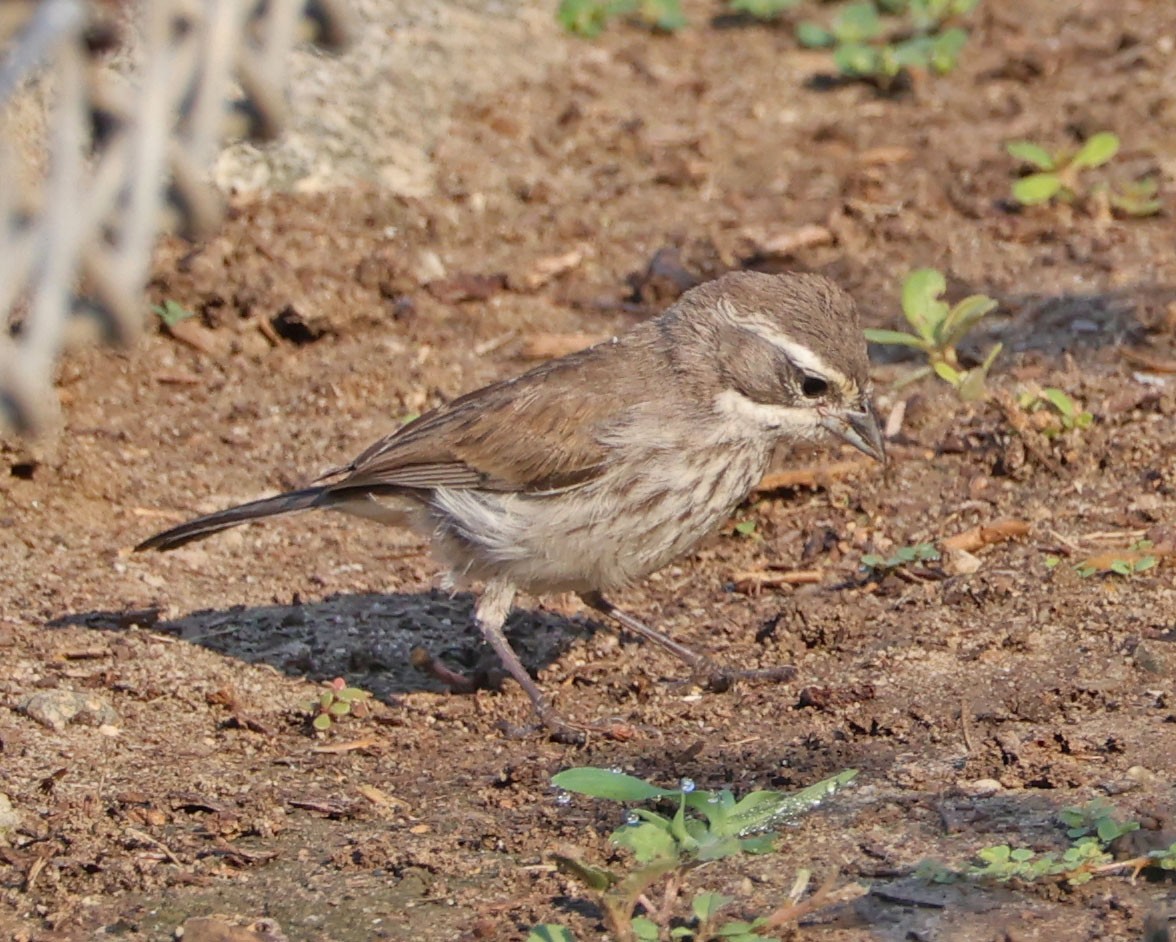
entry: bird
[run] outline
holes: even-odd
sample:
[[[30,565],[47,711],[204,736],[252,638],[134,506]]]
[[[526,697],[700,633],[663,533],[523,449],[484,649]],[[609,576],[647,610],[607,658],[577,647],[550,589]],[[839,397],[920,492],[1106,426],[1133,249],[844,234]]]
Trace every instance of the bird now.
[[[558,739],[570,729],[520,661],[502,630],[518,594],[575,593],[591,608],[639,635],[664,646],[697,670],[709,660],[612,604],[608,596],[664,567],[721,525],[764,476],[777,446],[826,440],[845,442],[884,464],[885,447],[872,398],[867,351],[855,303],[847,292],[819,274],[732,271],[688,290],[661,314],[607,340],[460,396],[403,425],[309,486],[195,518],[144,540],[135,550],[170,550],[248,521],[312,510],[331,510],[427,534],[449,590],[476,588],[473,621],[500,664],[525,692],[540,723]]]

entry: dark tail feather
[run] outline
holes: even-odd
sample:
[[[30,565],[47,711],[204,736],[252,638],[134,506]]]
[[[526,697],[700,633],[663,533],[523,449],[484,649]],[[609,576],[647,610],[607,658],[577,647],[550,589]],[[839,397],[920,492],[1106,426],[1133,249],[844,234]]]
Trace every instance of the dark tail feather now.
[[[313,487],[243,504],[197,518],[155,535],[135,547],[136,552],[155,549],[162,551],[171,550],[251,520],[292,513],[325,505],[331,502],[323,500],[328,488],[324,487]]]

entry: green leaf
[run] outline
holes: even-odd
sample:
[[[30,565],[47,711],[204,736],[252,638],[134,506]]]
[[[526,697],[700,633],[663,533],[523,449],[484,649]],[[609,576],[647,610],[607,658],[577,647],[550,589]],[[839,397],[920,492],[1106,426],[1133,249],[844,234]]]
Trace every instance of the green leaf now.
[[[740,522],[735,525],[734,530],[742,536],[752,536],[756,530],[756,520],[746,520]]]
[[[820,48],[834,45],[836,38],[832,32],[812,21],[803,21],[795,28],[795,36],[800,45],[810,48]]]
[[[532,927],[525,942],[575,942],[575,938],[567,927],[556,924],[543,924]]]
[[[614,831],[610,837],[611,841],[618,846],[629,849],[640,863],[648,863],[656,860],[675,859],[680,855],[680,845],[665,828],[647,821],[636,825],[626,825]]]
[[[1012,190],[1014,198],[1022,205],[1038,205],[1046,203],[1059,193],[1063,186],[1061,178],[1054,172],[1044,172],[1029,175],[1014,182]]]
[[[647,23],[656,29],[665,32],[675,32],[687,25],[687,19],[680,7],[680,0],[643,0],[640,6],[642,17]]]
[[[749,15],[758,19],[770,19],[782,12],[798,5],[801,0],[729,0],[729,7],[732,11]]]
[[[1090,137],[1070,162],[1070,166],[1076,168],[1093,168],[1101,166],[1111,160],[1117,153],[1120,147],[1120,139],[1112,132],[1101,132]]]
[[[935,269],[923,268],[912,272],[904,281],[902,291],[902,307],[904,314],[918,336],[929,343],[933,343],[940,323],[947,317],[949,310],[948,306],[938,299],[946,290],[946,280],[942,273]]]
[[[909,347],[926,351],[928,345],[925,341],[911,334],[892,330],[867,328],[863,332],[867,340],[873,343],[885,345],[897,345]]]
[[[1100,819],[1097,823],[1096,832],[1099,839],[1103,844],[1108,844],[1123,835],[1138,830],[1140,826],[1139,822],[1133,821],[1125,822],[1121,824],[1112,818],[1107,817]]]
[[[904,68],[926,69],[930,64],[934,44],[929,37],[918,36],[881,48],[885,74],[896,75]]]
[[[693,852],[698,848],[698,842],[688,828],[685,814],[686,808],[685,795],[681,795],[678,809],[670,823],[670,833],[684,851]]]
[[[834,62],[841,74],[852,77],[867,77],[879,74],[881,70],[881,61],[878,51],[867,45],[856,43],[844,43],[837,46],[833,54]]]
[[[863,0],[846,6],[833,23],[833,31],[840,43],[863,43],[877,37],[882,29],[877,9],[871,0]]]
[[[937,73],[943,74],[953,71],[957,64],[959,56],[968,40],[967,31],[957,27],[946,30],[933,39],[929,56],[931,65]]]
[[[728,836],[721,836],[707,831],[698,842],[695,852],[699,861],[709,861],[718,860],[738,855],[747,849],[739,838]]]
[[[858,773],[856,769],[848,769],[791,794],[767,791],[755,792],[748,795],[730,811],[728,829],[737,827],[739,836],[745,836],[755,832],[762,831],[808,812],[829,798],[853,780]]]
[[[695,896],[692,902],[692,909],[695,916],[702,923],[711,922],[722,908],[732,901],[732,898],[713,892],[702,892]]]
[[[1077,412],[1077,408],[1073,400],[1063,391],[1057,388],[1050,387],[1042,390],[1042,397],[1054,406],[1055,409],[1062,415],[1066,417],[1074,417]]]
[[[777,836],[774,832],[753,837],[740,839],[739,844],[742,852],[755,855],[771,853],[776,850]]]
[[[1134,571],[1137,573],[1146,571],[1156,566],[1158,562],[1157,557],[1148,555],[1142,558],[1137,561],[1134,566]]]
[[[320,731],[326,731],[332,726],[332,718],[326,712],[315,717],[312,723],[313,729]]]
[[[1027,140],[1009,141],[1005,146],[1007,151],[1013,158],[1032,165],[1042,171],[1050,171],[1055,170],[1057,166],[1055,158],[1042,147]]]
[[[154,305],[151,310],[170,328],[185,320],[195,316],[193,312],[185,308],[177,302],[169,299],[165,301],[163,305]]]
[[[550,856],[560,871],[570,874],[590,889],[600,892],[607,890],[614,885],[620,882],[620,878],[606,869],[592,865],[573,857],[553,852]]]
[[[643,916],[637,916],[632,919],[631,925],[635,939],[639,942],[657,942],[659,935],[659,928],[657,924],[647,917]]]
[[[981,318],[997,308],[998,304],[994,299],[984,295],[976,294],[962,300],[952,308],[939,329],[937,339],[942,347],[955,346]]]
[[[553,785],[564,790],[592,797],[627,802],[645,801],[678,794],[677,790],[659,788],[633,776],[617,771],[592,767],[576,767],[556,774],[552,779]]]
[[[593,38],[601,32],[609,19],[614,15],[613,5],[606,0],[561,0],[556,16],[557,20],[566,31],[587,38]]]
[[[940,361],[933,364],[933,369],[938,376],[953,386],[958,388],[962,381],[964,374],[960,371],[945,362]]]

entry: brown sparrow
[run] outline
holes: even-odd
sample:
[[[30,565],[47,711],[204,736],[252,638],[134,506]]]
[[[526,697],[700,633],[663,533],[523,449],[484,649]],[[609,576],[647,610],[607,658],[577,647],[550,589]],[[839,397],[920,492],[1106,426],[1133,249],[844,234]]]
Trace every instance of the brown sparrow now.
[[[613,606],[604,596],[665,566],[721,524],[762,478],[777,444],[833,436],[882,461],[885,448],[872,405],[865,344],[852,298],[823,276],[734,272],[688,291],[668,311],[616,338],[536,367],[520,376],[476,390],[421,416],[372,445],[349,464],[319,478],[323,483],[194,519],[143,541],[136,549],[168,550],[249,520],[313,509],[330,509],[428,533],[453,586],[482,583],[475,610],[476,625],[509,674],[524,688],[543,724],[556,731],[567,730],[513,651],[502,630],[517,591],[539,594],[569,591],[631,631],[664,645],[697,669],[707,660]]]

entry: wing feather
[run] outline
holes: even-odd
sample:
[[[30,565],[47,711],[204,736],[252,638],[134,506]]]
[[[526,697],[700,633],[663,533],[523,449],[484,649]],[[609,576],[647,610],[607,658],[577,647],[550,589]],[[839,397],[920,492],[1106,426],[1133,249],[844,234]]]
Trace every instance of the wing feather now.
[[[632,384],[617,381],[617,372],[624,374],[635,345],[643,340],[640,329],[611,344],[607,357],[601,356],[604,344],[542,365],[518,377],[474,391],[424,415],[369,447],[346,467],[337,470],[343,476],[327,486],[331,489],[437,488],[475,488],[528,493],[551,492],[581,486],[601,474],[607,463],[606,431],[617,424],[634,405]]]

